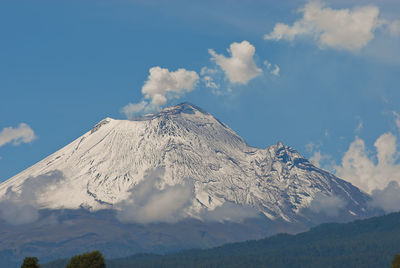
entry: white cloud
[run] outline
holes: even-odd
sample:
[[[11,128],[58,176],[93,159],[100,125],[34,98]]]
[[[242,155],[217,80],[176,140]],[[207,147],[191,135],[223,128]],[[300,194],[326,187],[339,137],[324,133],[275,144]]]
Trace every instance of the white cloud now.
[[[397,150],[397,137],[391,133],[384,133],[376,140],[374,144],[376,151],[376,162],[374,155],[369,153],[366,148],[364,140],[358,137],[352,142],[348,150],[343,157],[341,165],[335,167],[336,171],[336,175],[352,183],[366,192],[370,193],[375,189],[382,189],[390,182],[394,180],[400,182],[400,174],[399,153]]]
[[[213,49],[209,49],[209,52],[212,57],[211,58],[225,73],[225,74],[231,83],[235,83],[246,84],[252,79],[261,74],[262,70],[258,68],[253,58],[255,53],[255,47],[247,41],[243,41],[240,43],[235,42],[230,45],[228,51],[231,55],[229,58],[221,54],[217,54]]]
[[[398,112],[392,111],[392,113],[394,117],[396,126],[398,127],[399,130],[400,128],[400,114],[396,113]]]
[[[321,152],[319,151],[315,151],[312,156],[311,156],[309,160],[311,160],[309,161],[317,167],[320,168],[321,164],[321,161],[324,159],[329,159],[329,156],[327,155],[321,154]]]
[[[291,26],[288,25],[283,23],[277,23],[274,27],[273,31],[269,34],[264,35],[264,39],[267,40],[276,40],[278,41],[282,39],[293,41],[297,35],[305,34],[309,34],[311,30],[312,29],[307,29],[306,26],[297,21]]]
[[[335,175],[351,183],[365,192],[370,194],[372,198],[370,205],[373,207],[380,208],[387,212],[400,211],[400,153],[397,140],[397,136],[389,131],[379,136],[374,143],[375,151],[368,150],[363,139],[356,137],[349,147],[342,158],[340,166],[335,163],[331,164],[332,168],[324,168],[334,170]],[[306,146],[307,151],[315,154],[309,159],[318,165],[324,158],[332,160],[330,156],[321,154],[318,150],[320,145],[309,142]],[[392,112],[396,124],[400,131],[400,115],[394,111]]]
[[[344,208],[346,204],[346,202],[340,198],[336,196],[331,195],[333,196],[326,195],[322,193],[317,193],[314,197],[310,204],[309,208],[312,212],[317,213],[322,213],[328,216],[333,217],[338,216],[340,211],[340,210]]]
[[[25,123],[21,123],[17,128],[9,127],[3,128],[3,129],[0,133],[0,147],[8,143],[13,142],[14,145],[18,145],[22,143],[29,143],[33,141],[36,137],[34,131],[26,124]]]
[[[148,106],[148,102],[144,101],[139,102],[141,103],[130,103],[123,107],[121,111],[125,114],[128,119],[130,119],[134,118],[134,116],[141,113],[145,111]]]
[[[385,188],[381,190],[377,189],[373,190],[372,193],[372,197],[373,199],[370,205],[374,207],[380,208],[387,212],[387,213],[399,211],[400,209],[400,187],[397,181],[391,181]]]
[[[172,72],[165,68],[161,68],[157,66],[150,69],[150,74],[147,80],[142,88],[142,92],[146,99],[151,99],[151,105],[158,106],[165,105],[167,101],[167,98],[172,97],[172,98],[178,96],[183,93],[192,91],[195,87],[199,79],[198,74],[194,71],[189,71],[185,69],[181,68],[176,71]]]
[[[188,180],[184,183],[171,186],[167,185],[163,187],[160,178],[163,174],[164,170],[160,169],[149,173],[143,180],[132,189],[130,197],[117,205],[117,218],[122,222],[131,222],[144,224],[154,222],[165,222],[172,223],[177,222],[185,217],[184,209],[191,205],[194,195],[194,186],[191,181]]]
[[[389,30],[392,36],[399,36],[400,34],[400,20],[395,20],[390,23],[389,24]]]
[[[206,67],[202,67],[201,72],[200,70],[200,75],[202,76],[207,75],[214,74],[218,73],[218,69],[213,69]]]
[[[351,10],[347,9],[333,9],[325,6],[320,1],[310,1],[305,7],[299,10],[304,15],[301,19],[295,22],[292,26],[282,23],[277,23],[272,32],[264,36],[264,40],[280,40],[282,39],[292,41],[298,36],[309,35],[315,39],[320,47],[324,47],[354,51],[359,50],[368,44],[374,37],[374,30],[382,25],[382,21],[378,19],[379,13],[379,8],[375,6],[371,5],[355,8]]]
[[[317,143],[309,142],[305,147],[306,151],[310,154],[311,154],[311,157],[309,157],[310,162],[314,165],[319,168],[322,168],[326,170],[331,170],[334,165],[333,159],[330,155],[321,153],[320,149],[322,144],[321,143]]]
[[[149,71],[150,73],[147,80],[141,89],[145,99],[138,103],[130,103],[120,110],[126,115],[128,119],[132,119],[136,115],[145,112],[150,112],[155,111],[167,103],[168,99],[178,98],[187,92],[194,90],[199,80],[199,76],[195,71],[191,71],[181,68],[176,71],[169,71],[168,69],[157,66],[151,68]]]

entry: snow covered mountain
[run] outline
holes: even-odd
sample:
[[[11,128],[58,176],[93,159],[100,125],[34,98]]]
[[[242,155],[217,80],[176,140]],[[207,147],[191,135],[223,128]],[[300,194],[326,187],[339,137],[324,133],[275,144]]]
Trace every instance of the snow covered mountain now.
[[[279,219],[289,222],[313,220],[308,216],[310,211],[317,213],[330,208],[325,206],[332,203],[341,209],[340,213],[355,218],[367,216],[369,196],[351,184],[329,173],[314,166],[294,149],[279,143],[264,149],[255,148],[250,146],[230,128],[205,111],[189,103],[183,103],[166,109],[158,113],[140,117],[130,121],[107,118],[103,120],[82,136],[43,160],[6,181],[0,184],[0,199],[6,197],[10,192],[21,195],[27,185],[35,190],[35,201],[40,209],[70,209],[87,208],[91,210],[109,209],[129,198],[132,191],[144,180],[149,172],[162,168],[161,188],[183,184],[189,177],[193,185],[193,199],[191,205],[184,211],[188,216],[197,217],[202,210],[213,210],[226,202],[253,207],[271,220]]]

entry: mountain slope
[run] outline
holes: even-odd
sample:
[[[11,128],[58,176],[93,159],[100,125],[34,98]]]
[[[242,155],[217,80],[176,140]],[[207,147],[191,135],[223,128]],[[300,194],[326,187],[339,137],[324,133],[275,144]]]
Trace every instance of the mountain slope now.
[[[47,261],[76,254],[86,250],[100,249],[108,259],[146,252],[160,253],[173,252],[191,248],[209,248],[227,243],[261,238],[281,232],[297,233],[322,222],[333,221],[341,222],[366,217],[376,213],[368,207],[370,197],[352,185],[314,166],[294,149],[279,143],[264,149],[251,147],[231,129],[208,113],[191,104],[184,103],[165,109],[159,113],[140,117],[132,121],[107,118],[103,120],[86,133],[68,145],[0,185],[0,266],[16,268],[24,256],[32,255]]]
[[[88,132],[63,148],[0,185],[0,196],[5,196],[8,190],[20,195],[26,183],[34,184],[40,180],[42,183],[36,197],[37,206],[42,209],[75,209],[83,207],[92,210],[111,208],[130,197],[131,190],[141,182],[151,170],[160,168],[164,170],[160,187],[171,185],[181,185],[188,177],[193,181],[194,189],[193,205],[185,211],[186,214],[198,218],[202,209],[211,210],[227,202],[250,206],[261,212],[271,220],[282,219],[289,222],[319,222],[308,209],[315,197],[335,198],[341,202],[341,216],[347,220],[370,215],[367,204],[370,197],[354,186],[316,167],[292,148],[279,143],[264,149],[251,147],[231,129],[208,113],[188,102],[164,109],[159,113],[141,117],[131,121],[107,118],[101,121]],[[55,170],[61,175],[51,176]]]

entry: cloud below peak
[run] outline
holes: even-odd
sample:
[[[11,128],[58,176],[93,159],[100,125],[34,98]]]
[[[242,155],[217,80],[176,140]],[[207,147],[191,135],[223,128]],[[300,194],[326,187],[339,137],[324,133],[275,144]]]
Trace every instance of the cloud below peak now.
[[[333,195],[328,195],[321,193],[316,193],[316,194],[310,204],[309,208],[312,212],[317,213],[322,213],[330,217],[335,217],[339,215],[341,209],[342,209],[346,206],[346,202],[344,200],[337,196]]]

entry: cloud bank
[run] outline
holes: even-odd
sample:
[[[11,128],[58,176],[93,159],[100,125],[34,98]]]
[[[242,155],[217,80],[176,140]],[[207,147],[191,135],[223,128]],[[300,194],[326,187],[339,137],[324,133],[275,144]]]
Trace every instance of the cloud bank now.
[[[166,184],[162,189],[162,181],[160,177],[162,176],[164,171],[160,169],[151,172],[139,183],[133,188],[129,197],[117,205],[117,217],[121,222],[136,223],[144,224],[154,222],[160,222],[175,223],[186,217],[184,210],[191,205],[194,197],[194,188],[193,183],[189,180],[185,181],[184,183],[171,186]]]
[[[39,176],[27,178],[21,186],[19,192],[15,191],[11,187],[7,189],[6,193],[0,201],[0,218],[9,224],[16,225],[31,223],[39,219],[39,208],[38,201],[41,196],[51,189],[49,189],[49,185],[56,185],[64,179],[63,172],[55,170]]]
[[[3,128],[3,129],[0,133],[0,147],[12,142],[14,145],[18,145],[22,143],[29,143],[33,141],[36,137],[34,132],[30,127],[30,126],[24,123],[21,123],[17,128],[9,127]]]
[[[370,204],[373,207],[375,207],[383,209],[387,213],[399,211],[400,209],[400,187],[398,182],[396,181],[391,181],[384,189],[380,190],[381,189],[376,189],[372,191],[372,200]]]
[[[166,104],[169,99],[178,98],[187,92],[194,90],[199,80],[199,76],[195,71],[191,71],[181,68],[176,71],[169,71],[168,69],[157,66],[150,69],[148,78],[142,88],[142,93],[145,99],[138,103],[130,103],[122,108],[122,112],[130,119],[139,113],[157,111],[162,106]]]
[[[218,222],[227,222],[225,221],[234,222],[241,222],[245,219],[250,218],[255,218],[260,216],[260,213],[254,208],[249,206],[245,206],[239,205],[235,203],[230,202],[226,202],[212,210],[204,210],[200,215],[201,219],[205,221]]]
[[[231,83],[247,84],[249,81],[262,73],[262,71],[256,64],[254,60],[255,48],[252,44],[245,40],[240,43],[235,42],[230,45],[228,51],[231,55],[227,57],[221,54],[217,54],[213,49],[209,49],[209,54],[212,56],[211,59],[213,61],[222,69],[227,77]]]
[[[311,1],[298,11],[303,14],[301,19],[296,21],[291,25],[283,23],[277,23],[272,32],[264,36],[264,40],[276,40],[274,41],[285,40],[292,41],[296,38],[302,36],[311,36],[321,48],[329,48],[352,51],[357,51],[366,46],[374,37],[375,30],[384,26],[389,28],[392,35],[397,35],[400,31],[399,25],[398,21],[386,22],[386,20],[379,18],[379,8],[373,5],[362,6],[352,9],[334,9],[327,7],[320,1]]]
[[[346,206],[346,202],[340,198],[336,196],[332,195],[331,196],[323,194],[324,193],[317,193],[314,197],[310,204],[309,208],[312,212],[325,214],[327,216],[331,217],[335,217],[339,215],[340,210],[344,208]]]
[[[354,141],[350,144],[348,150],[345,152],[339,165],[334,163],[330,155],[320,154],[319,147],[310,142],[306,147],[307,151],[313,154],[310,160],[318,166],[322,160],[332,160],[326,165],[322,167],[329,170],[334,170],[335,175],[351,183],[370,195],[372,199],[369,206],[382,209],[387,212],[400,211],[400,154],[399,145],[397,140],[398,136],[390,131],[379,136],[374,143],[375,150],[370,150],[366,148],[365,141],[359,137],[355,137]],[[400,132],[400,115],[393,111],[394,122]]]
[[[35,207],[25,200],[19,196],[9,188],[7,191],[4,199],[0,201],[0,218],[7,222],[8,224],[17,225],[29,223],[36,221],[39,217],[38,211]]]
[[[370,193],[376,189],[383,189],[390,182],[394,180],[400,183],[400,163],[398,163],[400,153],[397,149],[397,139],[395,135],[389,132],[383,134],[376,140],[374,144],[376,155],[371,154],[366,148],[364,140],[358,137],[351,143],[349,148],[343,157],[341,165],[335,166],[336,175],[350,182],[360,188],[365,192]]]
[[[195,199],[195,186],[193,180],[187,179],[181,184],[171,185],[164,185],[162,179],[165,169],[157,169],[149,172],[132,190],[128,198],[116,205],[117,215],[117,219],[125,223],[135,223],[144,224],[161,222],[168,223],[175,223],[186,218],[191,217],[207,222],[223,222],[227,221],[234,222],[240,222],[247,218],[259,217],[259,213],[256,209],[249,206],[243,206],[230,202],[226,202],[212,210],[204,208],[197,212],[188,214],[187,212],[192,205]]]

